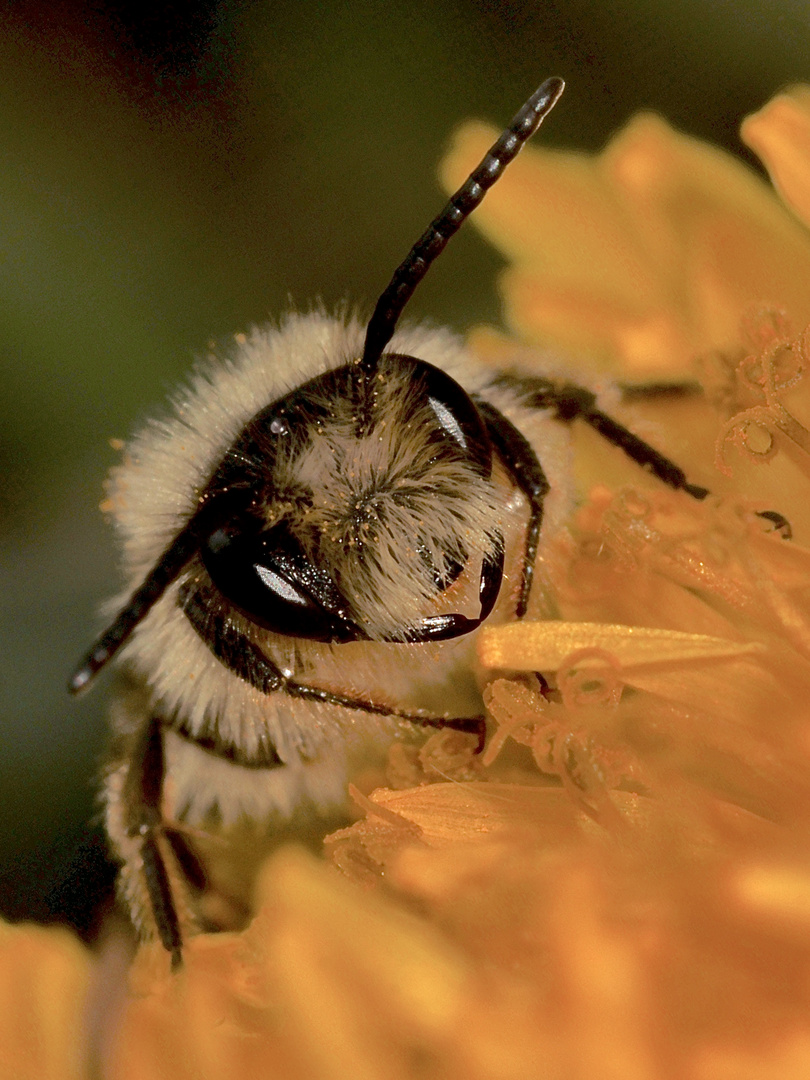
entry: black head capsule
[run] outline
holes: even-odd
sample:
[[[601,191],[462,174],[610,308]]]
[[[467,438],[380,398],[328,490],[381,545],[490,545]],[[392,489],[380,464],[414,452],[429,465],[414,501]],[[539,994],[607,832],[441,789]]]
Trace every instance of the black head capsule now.
[[[358,369],[352,364],[322,374],[252,418],[203,493],[204,512],[215,527],[207,533],[200,552],[202,563],[219,593],[254,624],[285,636],[336,643],[358,640],[434,640],[468,633],[491,612],[502,572],[502,542],[494,522],[498,498],[491,486],[492,448],[485,424],[468,393],[444,371],[414,357],[389,354],[379,364],[379,384],[368,430],[359,436],[353,424]],[[429,618],[438,597],[457,581],[471,561],[476,565],[479,610],[472,616],[450,611]]]

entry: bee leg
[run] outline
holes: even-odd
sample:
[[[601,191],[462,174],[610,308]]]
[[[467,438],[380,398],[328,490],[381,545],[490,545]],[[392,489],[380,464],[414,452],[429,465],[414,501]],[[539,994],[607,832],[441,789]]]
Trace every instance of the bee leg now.
[[[303,684],[287,681],[284,690],[289,696],[301,699],[315,700],[353,710],[405,720],[419,726],[441,729],[448,728],[476,735],[478,740],[475,752],[479,753],[483,750],[486,736],[485,718],[481,716],[469,717],[439,717],[407,712],[393,707]]]
[[[620,382],[616,384],[621,392],[622,400],[626,402],[682,399],[700,396],[704,393],[702,386],[697,381],[669,381],[655,382],[651,381],[642,383],[630,383]]]
[[[549,379],[506,372],[495,380],[495,385],[505,385],[523,395],[527,404],[535,408],[553,411],[559,421],[569,423],[578,418],[587,423],[608,441],[619,448],[640,466],[674,489],[684,491],[697,500],[703,500],[710,494],[709,489],[689,483],[684,472],[673,462],[597,407],[596,396],[592,391],[572,383],[557,383]],[[650,398],[666,396],[684,396],[697,392],[700,388],[694,383],[673,384],[652,383],[635,386],[622,386],[622,393],[627,398]],[[791,539],[792,531],[789,521],[778,511],[761,511],[756,515],[773,524],[773,531],[780,533],[783,539]]]
[[[158,840],[159,836],[166,835],[173,849],[175,844],[163,827],[161,805],[164,774],[163,737],[160,722],[154,718],[149,721],[138,740],[130,763],[125,794],[127,809],[127,834],[139,843],[145,886],[160,941],[171,956],[172,967],[175,971],[182,964],[182,937],[179,920],[165,861]]]
[[[708,489],[689,483],[684,472],[673,462],[598,408],[596,396],[592,391],[572,383],[559,383],[539,377],[528,377],[507,373],[498,380],[524,396],[527,404],[535,408],[553,411],[557,420],[567,423],[580,418],[643,468],[651,472],[667,485],[677,490],[683,490],[699,501],[709,494]]]
[[[206,873],[200,860],[182,833],[176,829],[164,827],[163,833],[171,849],[180,870],[191,888],[197,893],[204,892],[208,884]]]
[[[476,753],[483,749],[486,733],[484,716],[446,718],[404,711],[392,706],[293,681],[285,677],[277,666],[222,613],[221,603],[213,590],[202,585],[181,588],[178,602],[194,629],[220,662],[234,674],[263,694],[282,693],[290,697],[315,701],[356,711],[400,719],[422,726],[452,729],[474,734],[479,738]]]
[[[529,520],[526,534],[521,582],[516,608],[516,618],[523,618],[526,613],[530,596],[542,525],[544,499],[550,486],[532,446],[515,426],[498,410],[484,399],[478,398],[476,404],[482,416],[494,448],[518,487],[525,495],[529,504]]]
[[[779,511],[765,511],[757,512],[757,516],[773,524],[773,529],[770,531],[779,533],[782,539],[789,540],[793,537],[792,527],[789,521]]]
[[[227,740],[215,731],[209,734],[195,732],[188,723],[179,717],[175,717],[171,720],[162,720],[164,727],[201,750],[217,758],[228,762],[241,768],[263,770],[281,768],[284,764],[275,747],[269,740],[263,740],[261,744],[249,752],[242,749],[237,743]],[[166,834],[190,884],[201,891],[206,887],[205,874],[201,867],[197,869],[190,865],[186,868],[189,857],[196,861],[196,857],[186,843],[187,853],[179,854],[172,839],[176,830],[166,830]],[[182,835],[177,831],[176,836],[182,839]]]

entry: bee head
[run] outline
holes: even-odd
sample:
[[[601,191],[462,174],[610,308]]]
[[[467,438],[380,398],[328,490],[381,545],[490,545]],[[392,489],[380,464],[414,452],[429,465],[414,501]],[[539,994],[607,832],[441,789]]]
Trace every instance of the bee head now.
[[[470,176],[409,252],[378,299],[368,325],[362,354],[352,363],[322,374],[258,414],[246,427],[204,490],[199,506],[109,628],[95,643],[68,684],[72,693],[83,689],[116,653],[170,585],[198,555],[219,592],[256,624],[291,635],[329,641],[372,640],[422,641],[456,637],[476,627],[491,612],[501,584],[503,555],[491,475],[492,447],[474,402],[450,376],[414,357],[385,353],[405,305],[437,257],[556,103],[565,85],[556,77],[539,86]],[[437,595],[447,599],[447,606],[437,611]]]
[[[372,387],[356,362],[324,373],[265,409],[251,420],[213,475],[201,498],[198,516],[205,525],[200,552],[203,564],[218,592],[253,622],[276,633],[317,640],[432,640],[465,634],[490,613],[500,586],[503,562],[498,491],[492,482],[492,447],[476,406],[461,386],[443,371],[415,357],[387,354],[378,362]]]

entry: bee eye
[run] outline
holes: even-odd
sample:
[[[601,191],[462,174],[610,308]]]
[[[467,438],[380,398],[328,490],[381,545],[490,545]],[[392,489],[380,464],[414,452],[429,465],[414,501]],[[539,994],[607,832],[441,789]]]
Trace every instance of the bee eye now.
[[[438,431],[456,447],[466,464],[486,478],[490,475],[492,466],[491,443],[479,411],[469,395],[458,382],[441,369],[415,357],[389,353],[384,359],[385,363],[394,361],[403,374],[410,365],[411,399],[425,401],[433,414]],[[414,392],[418,385],[420,393]]]
[[[267,630],[312,640],[341,642],[366,637],[349,616],[347,603],[327,574],[308,559],[299,542],[284,523],[268,529],[257,519],[246,516],[224,523],[209,535],[201,550],[202,561],[215,586],[225,598],[253,622]]]

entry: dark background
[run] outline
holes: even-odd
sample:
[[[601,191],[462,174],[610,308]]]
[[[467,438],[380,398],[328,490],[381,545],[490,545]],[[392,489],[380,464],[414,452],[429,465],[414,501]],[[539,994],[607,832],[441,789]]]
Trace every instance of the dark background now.
[[[106,680],[87,698],[71,702],[63,691],[67,674],[97,628],[97,606],[115,587],[113,545],[97,511],[103,476],[115,457],[108,438],[126,436],[160,401],[207,343],[312,298],[373,302],[399,260],[443,202],[435,181],[436,165],[453,127],[471,115],[504,124],[544,76],[562,74],[569,89],[541,138],[554,145],[595,150],[638,108],[657,108],[679,127],[740,152],[738,121],[786,83],[810,77],[810,8],[785,0],[642,0],[530,2],[347,3],[202,1],[193,6],[99,3],[0,4],[0,648],[0,784],[0,912],[13,919],[66,920],[89,932],[97,899],[109,894],[111,874],[93,818],[97,764],[103,752]],[[463,329],[473,321],[498,321],[497,258],[469,228],[453,244],[408,309]]]

